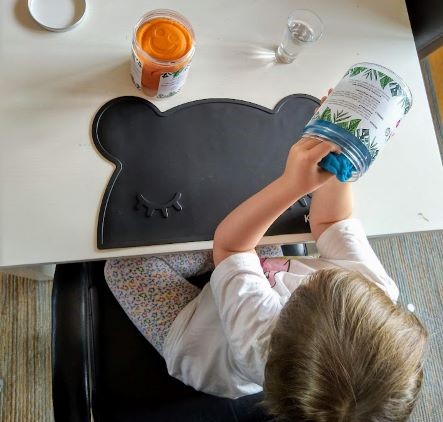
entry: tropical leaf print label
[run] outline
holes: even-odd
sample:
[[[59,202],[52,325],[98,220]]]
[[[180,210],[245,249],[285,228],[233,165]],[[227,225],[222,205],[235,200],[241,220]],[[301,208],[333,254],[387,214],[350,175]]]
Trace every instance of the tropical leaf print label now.
[[[141,90],[142,70],[143,66],[141,62],[137,56],[134,52],[134,50],[132,50],[131,57],[131,77],[133,81],[133,82],[138,90]]]
[[[174,72],[167,72],[162,74],[160,78],[158,91],[157,98],[164,98],[169,97],[178,93],[185,83],[190,66],[190,63],[184,67]]]
[[[356,142],[361,142],[367,149],[372,157],[372,161],[376,158],[379,152],[394,134],[403,116],[409,112],[412,102],[410,91],[401,79],[391,71],[379,65],[367,63],[361,63],[350,68],[331,94],[314,115],[308,125],[311,125],[320,120],[334,124],[354,135]]]

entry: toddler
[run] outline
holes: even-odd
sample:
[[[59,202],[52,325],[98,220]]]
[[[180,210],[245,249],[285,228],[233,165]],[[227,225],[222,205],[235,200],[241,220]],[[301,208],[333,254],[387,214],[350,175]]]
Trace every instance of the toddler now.
[[[338,182],[333,175],[319,168],[318,162],[329,153],[338,151],[338,147],[315,138],[303,138],[290,149],[285,169],[281,176],[235,209],[220,223],[215,233],[212,260],[209,252],[109,260],[105,267],[105,277],[116,298],[137,327],[165,359],[169,373],[194,388],[217,396],[236,398],[264,390],[264,404],[270,413],[282,419],[302,421],[404,421],[411,411],[421,384],[423,357],[427,333],[415,316],[397,307],[398,290],[372,250],[360,222],[352,218],[351,184]],[[280,258],[281,249],[273,247],[256,251],[257,244],[274,221],[297,200],[313,191],[309,222],[321,257]],[[201,290],[186,280],[189,276],[213,269],[212,261],[215,266],[210,281]]]

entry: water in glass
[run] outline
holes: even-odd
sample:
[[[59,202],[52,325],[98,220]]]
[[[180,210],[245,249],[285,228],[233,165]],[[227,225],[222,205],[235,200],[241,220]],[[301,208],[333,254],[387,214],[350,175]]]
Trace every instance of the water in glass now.
[[[305,23],[305,22],[295,20],[289,20],[283,39],[278,48],[277,53],[277,59],[282,62],[287,63],[291,63],[306,44],[315,40],[315,34],[314,29]]]

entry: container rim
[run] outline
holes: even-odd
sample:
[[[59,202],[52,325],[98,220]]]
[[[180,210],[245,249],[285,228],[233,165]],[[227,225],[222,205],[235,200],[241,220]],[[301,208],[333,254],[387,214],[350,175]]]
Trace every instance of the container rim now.
[[[188,19],[176,11],[169,9],[155,9],[143,15],[136,24],[133,30],[133,46],[137,49],[137,53],[141,55],[145,59],[158,65],[167,66],[178,64],[187,61],[193,57],[195,50],[195,34],[192,26]],[[183,56],[178,59],[169,61],[160,60],[153,57],[144,51],[137,42],[137,32],[141,25],[154,18],[164,18],[178,23],[182,25],[190,32],[192,40],[192,45],[190,50]]]
[[[306,125],[303,131],[303,136],[315,137],[319,139],[328,141],[338,145],[341,149],[341,153],[349,159],[353,165],[355,169],[354,175],[356,180],[364,174],[369,168],[373,161],[372,157],[366,147],[358,141],[356,144],[355,140],[360,141],[356,137],[338,126],[317,118],[316,120]]]
[[[309,9],[303,8],[299,8],[301,9],[294,9],[288,16],[287,18],[288,22],[291,17],[292,17],[297,20],[297,13],[300,12],[307,12],[307,13],[312,15],[313,16],[317,19],[321,26],[321,31],[319,35],[313,39],[311,40],[303,41],[304,44],[308,44],[313,43],[320,41],[323,37],[325,29],[325,26],[323,21],[317,13]],[[300,18],[298,19],[302,20],[304,19]]]

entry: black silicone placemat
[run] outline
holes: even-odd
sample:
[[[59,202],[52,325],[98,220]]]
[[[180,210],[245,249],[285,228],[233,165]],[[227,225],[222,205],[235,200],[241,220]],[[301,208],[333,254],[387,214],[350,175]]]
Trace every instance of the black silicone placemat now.
[[[283,98],[273,110],[254,104],[238,100],[220,99],[199,100],[181,105],[162,113],[151,103],[139,97],[121,97],[113,99],[101,107],[94,118],[92,132],[95,145],[101,154],[117,166],[103,196],[98,222],[97,241],[99,249],[207,240],[211,240],[217,224],[235,207],[281,174],[291,145],[298,139],[319,102],[316,98],[300,93]],[[310,199],[306,197],[283,214],[270,228],[266,235],[309,232],[306,216]]]

